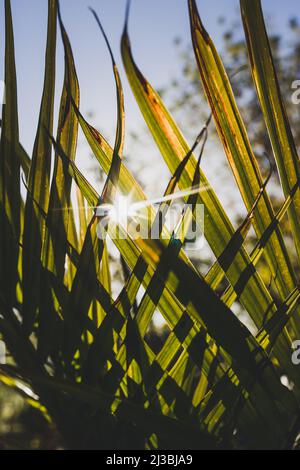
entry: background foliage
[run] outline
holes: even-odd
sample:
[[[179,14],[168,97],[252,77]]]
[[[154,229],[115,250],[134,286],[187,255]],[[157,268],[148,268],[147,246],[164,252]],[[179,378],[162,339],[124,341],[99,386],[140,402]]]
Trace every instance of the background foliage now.
[[[193,210],[183,213],[171,234],[165,224],[159,240],[133,239],[130,234],[113,240],[122,260],[124,280],[121,292],[114,299],[111,289],[109,246],[115,226],[123,233],[125,229],[120,220],[110,219],[102,239],[96,234],[99,221],[95,209],[105,203],[115,204],[120,194],[129,195],[134,202],[147,200],[143,191],[123,161],[124,131],[125,118],[122,86],[114,56],[96,13],[92,12],[106,41],[111,58],[116,88],[118,114],[116,136],[113,146],[80,113],[79,85],[71,45],[61,17],[57,0],[48,0],[48,24],[44,85],[34,149],[29,158],[19,141],[16,70],[10,0],[5,0],[5,65],[6,103],[3,107],[0,155],[0,333],[7,347],[7,364],[1,367],[1,382],[22,395],[40,418],[51,439],[37,440],[33,432],[30,442],[16,443],[9,434],[3,441],[3,447],[37,447],[91,449],[293,448],[299,431],[299,369],[291,362],[292,342],[300,336],[298,283],[300,240],[299,156],[281,94],[259,0],[240,0],[253,85],[248,76],[240,84],[242,91],[254,85],[262,112],[258,117],[265,123],[270,143],[265,149],[274,156],[284,197],[279,207],[275,209],[268,193],[269,174],[263,178],[256,148],[251,145],[242,115],[236,102],[229,77],[209,35],[202,23],[194,0],[188,0],[193,48],[198,70],[194,80],[200,79],[222,144],[248,214],[237,227],[233,225],[200,166],[211,117],[206,116],[206,122],[191,149],[161,99],[143,75],[133,58],[128,31],[128,8],[121,43],[122,58],[132,91],[153,137],[172,175],[164,195],[171,196],[179,189],[199,188],[199,193],[184,197]],[[217,259],[204,276],[188,257],[180,228],[195,215],[196,203],[205,206],[205,237]],[[100,167],[108,175],[100,196],[76,166],[76,152],[79,125]],[[61,34],[65,55],[65,77],[61,96],[58,127],[55,133],[53,128],[57,27]],[[158,309],[168,324],[169,331],[156,347],[149,337],[149,324]],[[239,304],[254,327],[250,330],[233,312]],[[157,217],[154,207],[148,203],[147,214],[153,224]],[[170,200],[159,205],[164,221],[170,206]],[[271,276],[272,290],[261,272],[260,263]],[[251,249],[246,242],[251,227],[253,231]],[[72,185],[77,188],[77,200],[71,196]],[[281,224],[287,216],[289,226]],[[142,215],[138,222],[146,224]]]

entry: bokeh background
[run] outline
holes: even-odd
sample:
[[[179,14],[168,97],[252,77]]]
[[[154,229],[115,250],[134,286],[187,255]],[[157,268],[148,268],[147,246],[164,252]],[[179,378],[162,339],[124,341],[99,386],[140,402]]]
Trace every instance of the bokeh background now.
[[[72,44],[81,91],[81,111],[91,124],[102,132],[113,145],[116,122],[116,95],[109,54],[95,21],[88,7],[93,7],[98,13],[109,38],[123,82],[125,96],[126,128],[125,158],[129,167],[150,198],[162,196],[170,175],[154,143],[148,133],[141,115],[127,82],[120,54],[120,40],[124,22],[126,0],[61,0],[61,14]],[[151,84],[162,93],[167,105],[171,109],[191,145],[209,114],[200,92],[197,97],[197,77],[194,72],[187,5],[185,0],[132,0],[129,29],[135,60]],[[20,128],[20,140],[30,156],[33,147],[43,86],[45,49],[47,26],[47,0],[11,0],[15,37]],[[23,399],[0,386],[0,448],[59,448],[60,440],[55,431],[34,409],[27,407]],[[291,78],[300,79],[300,30],[297,18],[300,0],[262,0],[269,33],[273,38],[286,101],[291,103]],[[234,72],[236,66],[248,62],[241,48],[244,40],[238,0],[199,0],[198,5],[204,24],[222,55],[226,66]],[[224,155],[212,128],[202,161],[203,168],[225,208],[236,223],[244,217],[246,213]],[[103,178],[81,134],[79,134],[77,165],[100,193]],[[252,91],[248,89],[247,78],[238,75],[235,82],[241,103],[245,103],[244,117],[250,125],[256,110]],[[55,122],[56,121],[64,70],[63,48],[58,30],[57,53],[57,81]],[[0,80],[4,74],[4,1],[0,0]],[[264,147],[264,130],[256,128],[255,118],[251,137],[259,136],[260,153],[268,149]],[[205,245],[201,254],[202,260],[208,263],[211,258],[209,247]],[[276,173],[272,179],[274,198],[279,198]],[[158,315],[156,327],[164,328]],[[115,280],[118,284],[118,266],[116,263]],[[292,113],[299,114],[299,110],[291,107]],[[252,113],[246,111],[250,102]],[[261,159],[262,168],[266,163]],[[299,146],[300,138],[295,140]]]
[[[72,44],[81,90],[81,112],[113,142],[116,119],[116,106],[115,91],[109,55],[96,23],[87,7],[92,6],[98,13],[109,38],[123,81],[125,96],[127,137],[125,151],[133,171],[144,185],[146,192],[150,197],[159,195],[167,185],[168,173],[153,142],[142,138],[146,133],[144,123],[126,80],[120,55],[120,37],[123,29],[126,0],[61,0],[61,13]],[[180,38],[183,45],[187,48],[191,43],[186,0],[133,0],[130,18],[130,34],[135,58],[142,71],[156,89],[168,89],[173,81],[182,73],[183,64],[173,40]],[[47,0],[12,0],[17,68],[20,124],[20,140],[30,155],[33,146],[43,85],[44,61],[47,21]],[[225,18],[228,24],[238,23],[242,34],[238,0],[200,0],[198,3],[204,23],[220,51],[224,46],[224,32],[227,26],[220,24],[220,18]],[[299,0],[264,0],[263,5],[270,31],[288,40],[290,34],[289,21],[296,14],[299,7]],[[231,175],[226,172],[227,184],[219,185],[221,155],[219,148],[214,148],[214,155],[204,155],[203,167],[225,206],[237,206],[239,201],[228,196],[228,189],[231,185]],[[89,152],[81,138],[77,159],[78,164],[95,184],[98,175],[89,156]],[[57,56],[57,79],[56,109],[57,111],[63,77],[63,53],[61,41],[58,33]],[[3,76],[3,60],[4,28],[3,0],[0,4],[0,80]],[[180,123],[183,131],[191,140],[195,137],[203,122],[191,129],[188,115]],[[140,139],[140,145],[131,138],[132,134]],[[224,167],[221,172],[224,178]],[[242,211],[242,205],[237,209]]]

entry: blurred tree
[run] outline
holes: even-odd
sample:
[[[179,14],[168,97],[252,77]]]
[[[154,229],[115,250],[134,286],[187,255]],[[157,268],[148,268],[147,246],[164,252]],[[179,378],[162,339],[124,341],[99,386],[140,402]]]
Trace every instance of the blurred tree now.
[[[282,195],[271,147],[267,131],[253,82],[249,65],[244,33],[241,20],[228,20],[223,17],[218,18],[219,28],[223,31],[220,52],[232,85],[238,106],[245,123],[251,143],[262,171],[266,175],[269,171],[271,162],[273,169],[273,177],[269,190],[275,210],[279,209],[282,203]],[[173,41],[181,59],[182,66],[180,74],[171,81],[171,85],[161,88],[160,92],[184,133],[192,142],[210,113],[210,109],[205,98],[192,46],[184,44],[179,36]],[[287,26],[287,31],[282,37],[274,32],[274,24],[267,24],[267,28],[275,65],[282,94],[298,151],[300,147],[300,105],[293,102],[292,97],[295,90],[293,83],[300,78],[300,22],[297,16],[289,19]],[[296,274],[300,274],[300,270],[294,250],[288,217],[285,217],[281,224],[286,242],[289,246],[291,258]],[[259,269],[266,282],[270,283],[271,291],[273,279],[262,260],[259,264]],[[208,136],[211,141],[215,138],[215,143],[220,145],[212,119]],[[251,232],[247,240],[247,245],[250,249],[257,239]],[[241,223],[243,217],[235,212],[234,217],[237,224]]]
[[[223,17],[218,19],[220,28],[224,30],[221,53],[236,97],[239,108],[246,124],[251,142],[263,168],[267,169],[267,160],[263,157],[264,153],[272,155],[270,144],[248,64],[248,60],[243,29],[240,21],[229,22]],[[170,88],[161,90],[177,119],[187,127],[192,135],[196,135],[199,128],[208,115],[209,111],[203,92],[198,70],[191,45],[187,46],[177,37],[174,42],[182,61],[182,71],[179,77],[173,80]],[[295,17],[289,20],[288,31],[284,38],[271,32],[270,41],[276,69],[278,73],[279,82],[298,149],[300,145],[300,129],[299,125],[300,107],[292,103],[292,95],[294,91],[292,87],[293,82],[300,78],[300,27],[299,20]],[[268,27],[268,31],[273,28]]]

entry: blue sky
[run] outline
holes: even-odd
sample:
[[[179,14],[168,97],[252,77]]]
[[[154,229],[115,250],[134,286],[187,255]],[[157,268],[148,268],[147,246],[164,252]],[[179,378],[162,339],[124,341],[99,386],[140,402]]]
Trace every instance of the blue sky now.
[[[115,117],[115,93],[108,53],[93,18],[88,10],[88,6],[95,8],[99,14],[110,39],[118,63],[123,73],[119,49],[119,44],[124,20],[125,0],[61,0],[62,16],[70,37],[76,62],[81,89],[81,106],[83,111],[94,110],[99,125],[109,134],[113,133]],[[167,83],[178,71],[178,59],[173,44],[174,37],[181,36],[186,43],[190,40],[186,0],[133,0],[130,21],[130,32],[135,58],[145,74],[154,85],[158,87]],[[32,141],[32,132],[35,128],[43,83],[44,52],[46,36],[47,0],[11,0],[14,22],[19,94],[19,103],[21,119],[21,137],[28,150]],[[206,27],[218,45],[221,41],[217,21],[218,16],[234,17],[239,8],[239,2],[235,0],[199,0],[198,5]],[[288,18],[299,9],[299,0],[263,0],[264,11],[271,17],[274,28],[284,32]],[[128,120],[133,128],[139,121],[138,111],[124,77],[124,83]],[[61,84],[63,73],[63,62],[61,42],[59,37],[58,46],[57,75],[58,84]],[[1,34],[0,57],[3,64],[3,1],[0,2]],[[0,79],[4,74],[0,68]],[[59,97],[59,86],[56,93]]]
[[[110,40],[123,80],[127,121],[127,129],[136,131],[142,126],[143,122],[126,81],[119,52],[126,2],[125,0],[60,0],[62,16],[71,40],[77,68],[81,91],[81,109],[85,115],[89,111],[94,111],[92,123],[112,139],[114,133],[116,109],[114,84],[109,55],[94,19],[87,7],[92,6],[98,13]],[[174,38],[180,36],[187,45],[190,41],[190,33],[186,0],[132,0],[132,4],[129,28],[135,58],[142,71],[156,88],[166,84],[179,72],[180,64],[173,43]],[[14,26],[18,82],[20,121],[20,138],[26,149],[30,152],[33,144],[43,84],[47,15],[47,0],[11,0]],[[221,44],[221,34],[217,19],[222,15],[228,18],[238,18],[239,6],[238,0],[198,0],[199,10],[206,28],[219,48]],[[263,8],[275,31],[285,35],[288,19],[297,13],[299,8],[299,0],[262,0]],[[58,33],[57,70],[57,83],[56,106],[59,100],[63,76],[63,54],[60,36]],[[0,79],[3,78],[4,17],[3,12],[4,0],[0,1]]]

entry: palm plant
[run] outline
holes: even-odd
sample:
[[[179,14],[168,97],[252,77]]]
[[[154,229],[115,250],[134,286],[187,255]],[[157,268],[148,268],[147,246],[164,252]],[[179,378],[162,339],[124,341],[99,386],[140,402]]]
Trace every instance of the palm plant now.
[[[300,254],[300,226],[299,160],[280,92],[259,0],[240,0],[251,70],[276,162],[285,199],[280,209],[275,213],[234,97],[228,77],[212,41],[201,22],[195,0],[188,0],[192,40],[202,82],[220,138],[248,213],[243,223],[235,229],[200,167],[209,119],[191,149],[157,93],[140,71],[133,58],[128,32],[128,7],[121,45],[122,57],[129,82],[145,120],[172,175],[165,195],[172,196],[178,185],[181,190],[198,187],[199,191],[185,197],[192,209],[183,213],[175,231],[170,233],[165,224],[157,240],[132,238],[119,220],[110,219],[99,238],[99,217],[96,210],[103,204],[113,204],[119,194],[129,195],[134,202],[147,201],[143,191],[122,160],[124,137],[124,113],[122,85],[113,55],[97,14],[93,12],[106,41],[111,56],[117,94],[118,118],[114,147],[86,121],[79,109],[79,87],[71,46],[60,14],[58,0],[48,0],[48,26],[44,86],[35,144],[31,158],[26,153],[19,140],[13,29],[10,0],[5,0],[5,66],[6,100],[2,114],[0,189],[0,332],[9,353],[7,364],[0,369],[0,380],[18,391],[56,425],[67,448],[129,449],[177,448],[181,449],[230,448],[293,448],[300,428],[299,416],[300,382],[298,368],[291,360],[293,341],[300,337],[299,287],[280,224],[287,213],[298,258]],[[217,259],[204,278],[194,266],[186,253],[181,227],[194,217],[198,203],[204,205],[205,237]],[[100,196],[77,167],[75,160],[79,125],[107,179]],[[57,19],[60,28],[65,54],[65,72],[56,138],[53,129]],[[126,280],[117,299],[112,297],[107,240],[111,236],[126,267]],[[155,352],[144,338],[156,309],[160,311],[171,330],[159,352]],[[256,327],[252,334],[233,312],[233,302],[239,302]],[[274,297],[257,269],[262,259],[271,273],[276,292]],[[247,234],[252,225],[258,241],[250,253],[246,249]],[[155,207],[147,203],[148,223],[156,223]],[[77,186],[78,220],[74,214],[75,201],[71,196],[72,184]],[[159,206],[164,218],[169,209],[171,198]],[[200,157],[196,159],[195,148],[202,142]],[[116,228],[125,236],[113,238],[112,233]],[[282,375],[288,378],[289,388],[281,383]],[[225,279],[228,285],[220,295],[219,289]],[[144,290],[141,300],[136,302],[140,287]],[[27,191],[21,192],[21,179]]]

